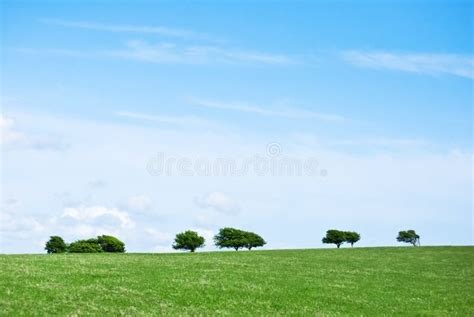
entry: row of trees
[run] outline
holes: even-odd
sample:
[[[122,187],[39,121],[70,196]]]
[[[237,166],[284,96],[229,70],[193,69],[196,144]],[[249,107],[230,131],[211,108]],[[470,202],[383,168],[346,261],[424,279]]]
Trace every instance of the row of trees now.
[[[327,236],[323,237],[322,242],[326,244],[334,244],[339,248],[342,244],[346,242],[351,244],[352,248],[354,244],[355,243],[359,241],[361,237],[359,233],[350,231],[342,231],[334,229],[333,229],[326,231],[326,235]]]
[[[350,231],[342,231],[334,229],[326,231],[326,236],[322,238],[322,242],[326,244],[335,244],[339,249],[342,244],[346,242],[351,244],[351,247],[353,247],[354,243],[358,242],[361,237],[359,233]],[[397,238],[396,238],[398,242],[410,243],[414,246],[420,246],[420,236],[413,230],[407,230],[405,231],[399,231]]]
[[[215,245],[220,248],[232,248],[237,251],[242,248],[246,248],[250,250],[253,248],[265,246],[266,242],[262,237],[255,233],[233,228],[227,227],[219,230],[219,233],[214,238]],[[173,245],[171,246],[175,249],[188,250],[194,253],[197,248],[205,246],[205,238],[201,236],[196,232],[188,229],[187,231],[177,234]]]
[[[46,248],[47,253],[95,253],[106,252],[121,253],[125,252],[125,244],[116,237],[105,235],[94,238],[83,240],[78,240],[68,244],[59,236],[51,236],[49,240],[46,243],[45,250]]]
[[[51,236],[45,247],[47,253],[63,253],[67,252],[74,253],[88,253],[111,252],[121,253],[125,252],[125,244],[117,238],[112,236],[104,235],[85,240],[78,240],[68,244],[59,236]],[[231,248],[237,250],[244,248],[250,249],[263,246],[267,243],[262,237],[255,233],[234,228],[227,227],[219,230],[219,233],[214,238],[214,244],[219,248]],[[193,251],[205,245],[205,238],[200,236],[196,231],[188,230],[177,234],[172,247],[175,249]],[[334,244],[339,248],[344,243],[350,243],[351,247],[360,240],[361,236],[357,232],[332,229],[326,232],[326,236],[321,241],[326,244]],[[420,246],[420,236],[413,230],[400,231],[397,237],[397,241],[411,244],[414,246]]]

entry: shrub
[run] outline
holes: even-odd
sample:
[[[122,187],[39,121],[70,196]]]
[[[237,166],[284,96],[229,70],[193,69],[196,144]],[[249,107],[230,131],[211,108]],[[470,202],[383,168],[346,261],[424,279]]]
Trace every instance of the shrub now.
[[[54,253],[63,253],[67,251],[67,246],[63,239],[59,236],[51,236],[49,240],[49,241],[46,242],[45,249],[49,254]]]
[[[112,236],[104,235],[100,236],[98,236],[97,240],[103,251],[106,252],[122,253],[125,252],[125,244],[117,238]]]
[[[78,240],[74,242],[69,245],[68,251],[72,253],[98,253],[103,252],[102,248],[98,241],[98,239],[89,239],[87,240]]]
[[[175,243],[171,246],[175,249],[189,250],[193,252],[198,248],[204,246],[205,240],[202,236],[199,236],[197,232],[189,230],[184,232],[176,234]]]

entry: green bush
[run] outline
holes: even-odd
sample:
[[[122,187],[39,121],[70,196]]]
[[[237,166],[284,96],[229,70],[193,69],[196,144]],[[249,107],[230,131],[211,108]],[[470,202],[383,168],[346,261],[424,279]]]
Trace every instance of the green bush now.
[[[194,252],[196,249],[204,246],[205,241],[204,237],[200,236],[197,232],[189,230],[186,231],[181,233],[177,233],[174,244],[171,246],[175,249],[190,250],[188,251]]]
[[[67,251],[67,246],[63,239],[59,236],[51,236],[49,241],[46,242],[45,249],[49,254],[54,253],[63,253]]]
[[[125,252],[125,244],[117,238],[112,236],[102,235],[97,238],[99,244],[104,252],[112,252],[121,253]]]
[[[220,248],[232,248],[237,251],[242,248],[247,248],[250,250],[255,247],[260,247],[266,244],[265,240],[262,237],[255,233],[233,228],[226,227],[228,228],[222,228],[219,232],[214,238],[215,245]]]
[[[68,250],[71,253],[98,253],[103,252],[101,245],[99,243],[98,239],[90,239],[86,240],[78,240],[70,244]]]

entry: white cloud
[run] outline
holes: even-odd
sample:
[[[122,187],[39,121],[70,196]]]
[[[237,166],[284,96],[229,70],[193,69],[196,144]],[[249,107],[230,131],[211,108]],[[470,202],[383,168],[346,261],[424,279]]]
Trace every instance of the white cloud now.
[[[39,150],[39,151],[46,150],[61,151],[65,150],[70,146],[59,138],[51,135],[39,134],[28,134],[18,130],[16,127],[16,120],[10,117],[4,115],[0,115],[0,145],[10,148],[21,148]]]
[[[213,245],[214,244],[213,240],[215,233],[211,230],[198,227],[196,227],[191,229],[192,231],[196,231],[200,236],[204,237],[205,241],[205,247],[206,249],[210,249]]]
[[[79,221],[85,222],[98,220],[98,218],[107,221],[107,218],[113,218],[117,220],[122,228],[131,228],[135,226],[134,222],[130,218],[127,212],[120,210],[116,208],[109,208],[101,206],[93,206],[89,207],[83,206],[77,207],[70,207],[64,208],[61,218],[70,218]]]
[[[25,216],[20,214],[16,214],[3,212],[1,214],[2,231],[5,232],[5,231],[17,234],[25,234],[33,232],[42,231],[44,228],[44,226],[34,218],[29,216]]]
[[[152,228],[147,228],[143,231],[149,236],[145,239],[150,243],[151,243],[154,251],[157,252],[163,252],[167,253],[172,252],[177,252],[172,247],[174,239],[174,235],[167,232],[163,232]]]
[[[149,197],[145,195],[135,195],[137,196],[133,196],[129,197],[128,201],[128,205],[129,209],[137,211],[145,211],[149,209],[152,205],[152,199]]]
[[[146,228],[145,231],[152,239],[155,244],[160,245],[170,245],[173,240],[173,235],[169,233],[160,231],[152,228]]]
[[[237,203],[228,196],[220,192],[211,192],[201,197],[196,197],[194,201],[199,207],[204,208],[210,208],[216,211],[228,214],[234,214],[240,211],[240,207],[238,203]]]
[[[121,231],[116,228],[113,228],[104,226],[87,224],[80,223],[68,227],[68,235],[77,237],[79,239],[84,239],[101,235],[110,235],[114,236],[121,237]]]
[[[15,125],[15,121],[13,118],[7,117],[1,114],[0,115],[0,144],[4,145],[9,144],[15,143],[21,141],[25,138],[24,134],[16,130]]]
[[[202,107],[231,111],[241,112],[255,114],[263,116],[278,117],[294,119],[301,119],[305,118],[331,122],[342,122],[348,120],[342,116],[336,115],[334,114],[320,113],[312,111],[298,109],[294,107],[288,107],[287,109],[271,110],[263,107],[241,102],[226,102],[192,98],[188,98],[189,102],[195,105]]]
[[[473,79],[474,77],[474,57],[470,55],[444,54],[428,53],[400,53],[380,51],[360,51],[355,50],[342,52],[342,58],[352,64],[357,66],[378,69],[384,69],[434,75],[447,74]]]

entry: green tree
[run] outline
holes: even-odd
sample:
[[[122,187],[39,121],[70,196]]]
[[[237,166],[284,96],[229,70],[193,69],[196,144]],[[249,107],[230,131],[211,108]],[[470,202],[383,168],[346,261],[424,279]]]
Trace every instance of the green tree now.
[[[88,239],[86,240],[78,240],[74,242],[69,245],[68,251],[72,253],[98,253],[103,252],[102,248],[98,241],[98,239]]]
[[[405,231],[401,231],[398,233],[397,240],[399,242],[411,243],[415,247],[420,245],[420,236],[413,230],[409,230]]]
[[[345,242],[347,242],[351,244],[351,248],[352,247],[354,246],[352,245],[360,240],[360,234],[356,232],[347,231],[346,233],[345,231],[345,238],[346,238]]]
[[[102,235],[97,238],[99,244],[104,252],[108,252],[121,253],[125,252],[125,244],[117,238],[115,237],[106,235]]]
[[[334,244],[339,248],[346,240],[346,234],[344,231],[334,230],[336,229],[331,229],[326,232],[326,236],[322,238],[322,242],[326,244]]]
[[[262,237],[255,233],[251,232],[246,232],[245,235],[245,247],[250,251],[252,248],[257,247],[261,247],[265,245],[267,243],[266,242]]]
[[[204,237],[200,236],[197,232],[189,230],[186,231],[181,233],[177,234],[173,245],[171,246],[175,249],[178,249],[189,250],[194,253],[196,249],[204,246],[205,241]]]
[[[63,239],[59,236],[51,236],[49,240],[46,242],[45,249],[49,254],[54,253],[63,253],[67,251],[67,245]]]
[[[246,232],[242,230],[233,228],[225,227],[227,228],[221,228],[218,233],[214,238],[215,245],[220,248],[232,248],[237,251],[241,248],[246,247],[247,242],[246,237]]]

